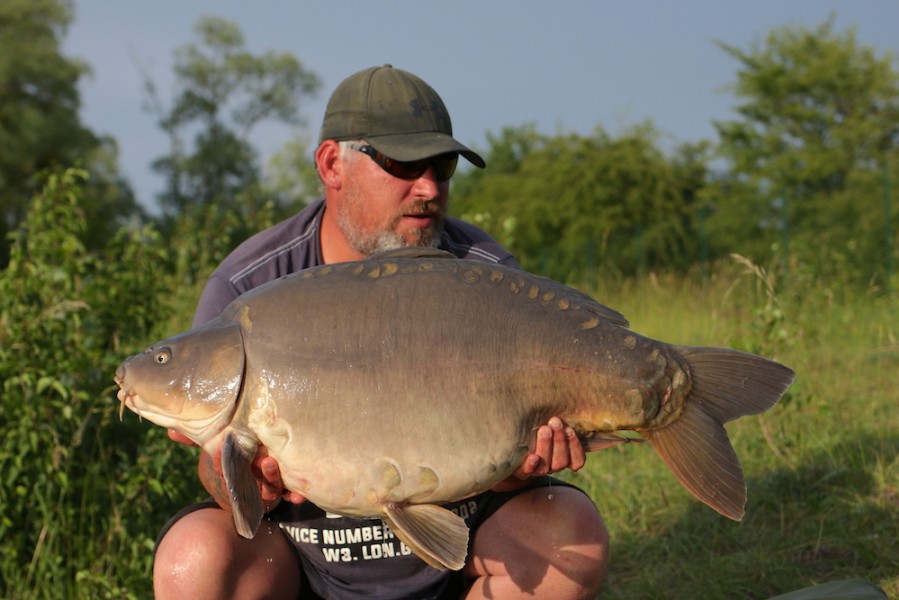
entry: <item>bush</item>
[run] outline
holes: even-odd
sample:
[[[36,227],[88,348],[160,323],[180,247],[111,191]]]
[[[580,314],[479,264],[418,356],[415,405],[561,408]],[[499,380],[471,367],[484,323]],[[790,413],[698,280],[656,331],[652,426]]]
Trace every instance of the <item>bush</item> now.
[[[11,237],[11,262],[0,275],[0,427],[4,433],[0,448],[0,539],[0,594],[4,597],[148,597],[153,537],[175,506],[198,494],[193,478],[167,478],[170,471],[193,472],[192,454],[168,441],[163,430],[150,431],[135,419],[119,422],[112,378],[119,361],[152,337],[154,324],[166,321],[165,255],[153,230],[146,228],[122,232],[101,255],[87,253],[78,236],[87,226],[78,205],[87,173],[71,169],[48,174],[43,192],[32,200],[27,220]]]

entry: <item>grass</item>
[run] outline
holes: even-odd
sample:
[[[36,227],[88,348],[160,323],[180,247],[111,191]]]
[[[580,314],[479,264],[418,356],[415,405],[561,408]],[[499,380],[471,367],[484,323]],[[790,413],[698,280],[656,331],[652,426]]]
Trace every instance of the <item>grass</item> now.
[[[597,292],[597,298],[627,315],[635,332],[672,343],[731,346],[770,356],[796,369],[798,379],[782,402],[763,416],[742,418],[727,427],[744,468],[749,495],[745,520],[733,523],[695,500],[676,481],[648,445],[611,449],[590,457],[587,466],[572,478],[591,494],[603,514],[612,535],[612,555],[602,598],[767,598],[818,583],[860,577],[882,586],[890,597],[899,597],[899,414],[896,391],[899,381],[898,306],[873,295],[842,293],[840,286],[790,280],[790,286],[779,284],[767,272],[739,259],[704,286],[685,279],[648,278]]]

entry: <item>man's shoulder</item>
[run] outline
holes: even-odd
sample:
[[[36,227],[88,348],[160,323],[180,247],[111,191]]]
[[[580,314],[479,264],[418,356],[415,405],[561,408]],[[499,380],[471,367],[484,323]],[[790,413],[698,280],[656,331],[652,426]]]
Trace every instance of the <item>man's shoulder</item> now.
[[[460,258],[464,258],[517,266],[514,256],[492,237],[481,229],[473,224],[454,218],[448,218],[441,239],[440,248],[448,251]]]
[[[244,288],[257,280],[266,281],[312,265],[317,261],[320,214],[322,202],[318,201],[306,207],[296,214],[275,225],[255,234],[243,242],[228,255],[216,269],[212,276],[229,281],[242,294]]]
[[[285,275],[320,263],[319,238],[322,200],[310,205],[291,217],[250,237],[231,252],[210,275],[200,299],[194,318],[194,325],[202,324],[214,317],[232,301],[243,293]]]

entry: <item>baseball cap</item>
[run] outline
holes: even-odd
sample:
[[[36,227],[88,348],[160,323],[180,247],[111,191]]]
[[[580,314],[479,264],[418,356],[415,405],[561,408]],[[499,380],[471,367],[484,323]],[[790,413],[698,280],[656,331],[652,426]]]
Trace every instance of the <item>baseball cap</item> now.
[[[449,114],[439,95],[425,82],[417,76],[388,64],[369,68],[351,75],[338,85],[329,100],[321,128],[319,140],[363,140],[386,156],[403,162],[423,159],[449,152],[458,152],[478,168],[485,168],[485,163],[482,157],[452,137],[452,127]]]

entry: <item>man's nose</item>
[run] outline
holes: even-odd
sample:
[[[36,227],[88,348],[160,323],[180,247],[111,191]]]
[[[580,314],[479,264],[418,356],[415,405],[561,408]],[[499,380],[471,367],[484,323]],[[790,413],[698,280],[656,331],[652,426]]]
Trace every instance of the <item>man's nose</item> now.
[[[429,197],[434,197],[438,194],[439,190],[435,167],[432,163],[415,181],[415,186],[420,195],[425,195]]]

